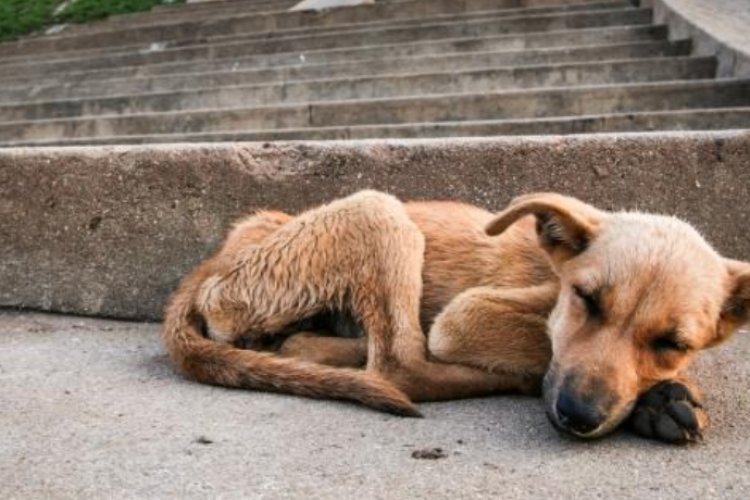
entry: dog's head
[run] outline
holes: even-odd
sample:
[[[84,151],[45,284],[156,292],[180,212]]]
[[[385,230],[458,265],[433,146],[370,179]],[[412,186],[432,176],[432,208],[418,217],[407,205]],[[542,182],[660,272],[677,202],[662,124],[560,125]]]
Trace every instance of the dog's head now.
[[[538,238],[561,282],[560,295],[547,323],[554,353],[544,384],[544,394],[548,414],[555,427],[580,437],[598,437],[614,429],[629,413],[638,395],[660,381],[674,377],[701,350],[719,343],[750,319],[750,264],[724,259],[714,251],[690,225],[675,218],[631,212],[604,212],[574,198],[544,193],[518,197],[487,226],[488,235],[499,234],[520,218],[531,215],[536,217]]]

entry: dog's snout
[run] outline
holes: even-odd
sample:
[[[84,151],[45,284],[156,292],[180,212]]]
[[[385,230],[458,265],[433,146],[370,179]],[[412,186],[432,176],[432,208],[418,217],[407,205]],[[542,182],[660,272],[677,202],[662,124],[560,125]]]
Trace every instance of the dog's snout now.
[[[597,429],[605,420],[605,416],[596,410],[595,408],[574,396],[567,391],[562,391],[558,397],[556,405],[556,411],[558,419],[558,423],[567,430],[579,435],[585,435]]]

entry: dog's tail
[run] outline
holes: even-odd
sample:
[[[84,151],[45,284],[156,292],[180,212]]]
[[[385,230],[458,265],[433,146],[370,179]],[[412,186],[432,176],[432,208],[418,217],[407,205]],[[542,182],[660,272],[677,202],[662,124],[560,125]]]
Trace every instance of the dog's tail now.
[[[308,397],[353,400],[376,409],[403,416],[420,417],[420,413],[406,395],[394,385],[376,374],[363,370],[329,367],[314,363],[287,358],[280,358],[271,353],[239,349],[233,346],[216,342],[201,335],[203,320],[194,305],[194,297],[199,285],[195,276],[189,276],[183,282],[166,308],[163,330],[163,340],[172,360],[184,374],[202,383],[240,388],[289,393]]]

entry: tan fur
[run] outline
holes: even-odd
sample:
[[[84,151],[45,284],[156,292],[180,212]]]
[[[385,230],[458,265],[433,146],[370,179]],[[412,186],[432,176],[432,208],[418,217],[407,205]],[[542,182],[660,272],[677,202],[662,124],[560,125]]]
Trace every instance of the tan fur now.
[[[609,213],[565,196],[545,193],[520,197],[497,216],[479,208],[452,202],[403,203],[388,195],[367,190],[292,217],[278,212],[258,213],[237,224],[219,251],[184,279],[166,310],[164,340],[173,360],[187,375],[206,383],[357,401],[373,407],[407,415],[419,414],[410,401],[454,399],[506,391],[537,392],[543,376],[550,419],[560,422],[553,405],[561,389],[582,395],[607,416],[605,423],[586,437],[603,434],[623,420],[639,395],[661,380],[678,378],[696,351],[721,341],[748,319],[750,305],[750,264],[721,259],[689,225],[675,219],[636,213]],[[291,324],[327,311],[345,312],[360,321],[366,339],[332,338],[324,332],[301,332],[286,338]],[[591,319],[574,287],[597,291],[605,315]],[[667,333],[689,346],[687,352],[655,351],[653,343]],[[268,352],[234,347],[265,342],[268,338],[282,341]],[[204,323],[211,339],[201,335]]]

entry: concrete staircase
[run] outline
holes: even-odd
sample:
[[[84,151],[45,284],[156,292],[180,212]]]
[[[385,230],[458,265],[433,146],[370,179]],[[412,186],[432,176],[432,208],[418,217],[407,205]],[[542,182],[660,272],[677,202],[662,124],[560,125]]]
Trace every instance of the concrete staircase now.
[[[366,187],[388,191],[404,199],[447,198],[462,200],[495,210],[517,193],[559,190],[606,208],[634,208],[678,215],[692,221],[725,255],[746,260],[750,242],[742,230],[750,221],[750,81],[739,56],[690,31],[675,28],[675,21],[661,11],[669,0],[653,0],[653,10],[621,0],[392,0],[323,12],[287,12],[292,0],[218,0],[126,16],[0,45],[0,256],[0,306],[124,318],[158,320],[166,297],[184,273],[215,248],[234,219],[260,207],[294,212]],[[726,7],[713,21],[723,27],[737,16],[727,0],[716,0]],[[747,31],[739,22],[731,42]],[[699,8],[702,0],[678,0]],[[353,139],[341,143],[307,140]]]
[[[156,142],[391,138],[507,135],[659,130],[694,130],[750,128],[750,79],[717,79],[715,57],[692,55],[690,40],[669,40],[666,27],[652,24],[652,11],[625,0],[393,0],[323,12],[286,12],[294,0],[223,0],[154,10],[67,29],[56,36],[42,36],[0,45],[0,145],[134,144]]]

